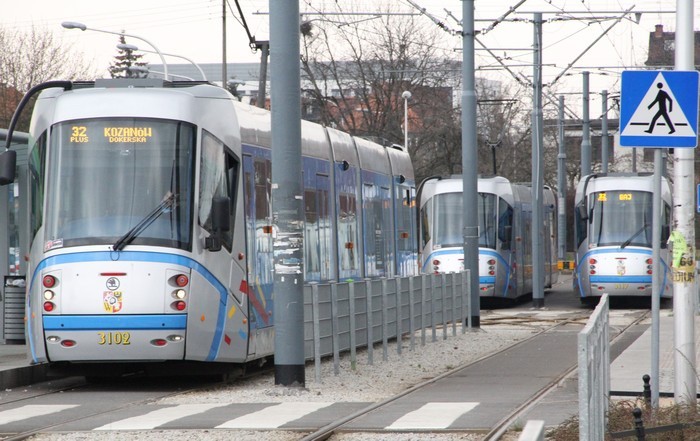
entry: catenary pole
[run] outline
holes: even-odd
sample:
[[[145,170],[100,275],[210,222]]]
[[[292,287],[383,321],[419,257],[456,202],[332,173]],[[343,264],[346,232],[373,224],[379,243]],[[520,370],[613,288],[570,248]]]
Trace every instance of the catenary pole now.
[[[581,155],[581,177],[591,174],[591,151],[590,128],[589,103],[589,71],[583,71],[583,87],[582,110],[582,132]]]
[[[303,208],[301,170],[301,114],[299,48],[299,1],[283,1],[269,0],[270,16],[270,38],[271,60],[274,65],[271,75],[272,159],[272,225],[274,261],[274,294],[273,315],[275,323],[274,357],[275,367],[275,385],[305,387],[305,370],[303,316]]]
[[[558,259],[563,261],[566,257],[567,227],[566,222],[566,195],[567,189],[566,166],[565,131],[564,129],[565,119],[564,96],[559,94],[558,101],[558,108],[559,112],[558,117],[558,137],[559,141],[558,164],[557,175],[558,197]]]
[[[673,269],[673,281],[674,294],[673,301],[674,323],[674,364],[675,368],[674,391],[675,403],[695,406],[697,389],[696,369],[695,332],[696,289],[695,272],[694,185],[695,181],[694,164],[694,148],[677,148],[673,156],[675,233],[680,233],[681,239],[687,244],[687,252],[684,256],[685,264]],[[694,15],[693,0],[677,0],[675,48],[675,70],[691,71],[695,69],[694,62],[694,31],[693,27]],[[674,240],[674,248],[679,245]]]
[[[608,112],[607,108],[608,104],[608,91],[603,89],[601,96],[602,105],[601,126],[601,169],[602,173],[608,173],[609,151],[608,126]]]
[[[534,308],[544,308],[544,276],[543,239],[544,232],[543,226],[543,175],[544,161],[542,147],[543,140],[542,113],[542,13],[536,12],[533,16],[534,30],[533,57],[533,101],[532,124],[532,151],[531,155],[532,181],[531,185],[532,199],[532,222],[531,227],[533,266],[533,284],[532,303]]]
[[[222,83],[221,87],[227,90],[227,50],[226,39],[227,41],[226,32],[226,0],[223,0],[222,3]]]
[[[470,272],[469,300],[471,314],[468,319],[470,328],[480,328],[480,298],[478,280],[478,237],[477,194],[478,190],[476,110],[474,44],[475,39],[474,26],[474,0],[462,0],[463,16],[462,26],[463,58],[462,72],[463,80],[461,104],[462,112],[461,118],[462,130],[463,210],[464,226],[463,230],[464,242],[464,268]]]

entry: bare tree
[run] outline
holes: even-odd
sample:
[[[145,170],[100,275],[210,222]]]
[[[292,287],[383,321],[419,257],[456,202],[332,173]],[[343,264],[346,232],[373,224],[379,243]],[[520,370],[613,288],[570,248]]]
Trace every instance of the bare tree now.
[[[325,125],[339,128],[354,135],[367,137],[379,142],[404,144],[404,102],[401,96],[404,91],[410,91],[413,96],[409,103],[409,150],[413,157],[417,176],[425,176],[423,169],[429,169],[436,155],[429,152],[438,149],[440,145],[452,144],[460,131],[453,96],[459,85],[459,66],[439,44],[444,35],[431,24],[412,16],[394,16],[387,6],[379,16],[363,17],[349,14],[339,6],[334,15],[322,16],[304,22],[301,27],[302,41],[302,79],[305,86],[305,97],[310,110],[306,112],[308,118]],[[458,158],[454,163],[461,164]]]
[[[81,54],[77,53],[71,46],[64,43],[52,33],[46,30],[33,27],[28,32],[0,28],[0,81],[0,126],[4,127],[8,126],[15,108],[24,93],[34,86],[50,79],[83,79],[92,78],[96,75],[89,63],[85,62]],[[25,112],[25,119],[20,122],[19,130],[27,130],[29,112]]]
[[[379,142],[403,144],[404,101],[401,96],[406,89],[413,94],[408,106],[409,151],[412,157],[417,181],[432,175],[449,175],[461,173],[462,165],[460,92],[461,88],[461,61],[454,58],[452,52],[444,49],[446,35],[443,30],[421,17],[391,15],[390,8],[385,9],[383,15],[361,18],[355,15],[343,16],[340,8],[333,14],[302,22],[302,80],[305,85],[306,117],[325,125],[339,128],[354,135],[369,137]],[[520,85],[517,91],[493,81],[477,81],[477,97],[480,103],[478,117],[479,173],[493,174],[492,145],[496,143],[497,173],[516,181],[530,180],[530,112],[526,107],[528,100],[512,99],[525,94]]]

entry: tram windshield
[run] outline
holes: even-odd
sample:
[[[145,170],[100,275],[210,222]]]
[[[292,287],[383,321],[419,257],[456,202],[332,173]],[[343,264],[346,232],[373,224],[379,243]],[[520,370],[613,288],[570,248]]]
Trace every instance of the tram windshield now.
[[[591,219],[590,230],[592,234],[589,237],[591,246],[630,245],[652,247],[652,194],[647,192],[624,190],[613,190],[611,191],[599,192],[591,194]]]
[[[463,246],[463,235],[462,231],[464,214],[463,209],[463,193],[443,193],[435,196],[435,208],[433,242],[434,248],[454,247]],[[496,249],[496,196],[488,193],[478,193],[477,202],[477,208],[479,228],[479,246]]]
[[[164,246],[190,250],[191,238],[195,129],[192,125],[176,121],[130,118],[72,120],[53,126],[48,160],[49,170],[46,182],[46,239],[45,250],[65,246],[100,244],[112,245],[135,227],[139,230],[137,236],[128,238],[130,244]],[[144,223],[157,207],[162,207],[155,218]]]

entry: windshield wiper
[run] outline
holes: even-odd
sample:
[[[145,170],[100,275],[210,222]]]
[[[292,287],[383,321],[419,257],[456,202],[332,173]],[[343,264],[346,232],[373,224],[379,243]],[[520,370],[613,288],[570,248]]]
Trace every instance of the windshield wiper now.
[[[620,245],[620,248],[623,249],[630,244],[632,240],[642,232],[649,226],[645,223],[642,227],[629,238]]]
[[[161,203],[157,206],[138,223],[115,242],[113,246],[113,251],[119,251],[129,244],[161,215],[173,207],[176,202],[176,196],[173,192],[168,191]]]

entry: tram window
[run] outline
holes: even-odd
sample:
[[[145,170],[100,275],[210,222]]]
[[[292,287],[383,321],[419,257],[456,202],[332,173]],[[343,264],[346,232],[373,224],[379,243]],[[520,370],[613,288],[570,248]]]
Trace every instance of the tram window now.
[[[421,221],[421,248],[424,248],[431,239],[430,228],[431,230],[431,223],[430,219],[431,217],[432,205],[429,201],[420,211]]]
[[[340,193],[339,198],[338,238],[339,253],[340,255],[339,266],[340,270],[351,271],[357,270],[359,266],[358,254],[356,252],[355,248],[357,244],[357,227],[356,229],[357,218],[356,195],[349,193]]]
[[[498,208],[499,212],[498,225],[498,238],[501,243],[501,249],[506,250],[510,249],[512,230],[513,208],[504,199],[500,198]]]
[[[233,155],[225,151],[224,144],[208,132],[203,131],[202,140],[202,152],[200,180],[200,195],[199,224],[207,231],[213,234],[211,222],[212,200],[217,197],[228,197],[231,201],[229,215],[230,228],[221,234],[223,245],[231,251],[234,227],[233,222],[236,183],[233,179],[237,180],[239,163]]]
[[[270,199],[271,162],[268,160],[261,161],[257,159],[254,164],[255,174],[254,173],[255,191],[255,218],[257,224],[264,223],[269,223],[271,218]]]
[[[578,205],[574,211],[575,219],[575,229],[577,244],[578,248],[587,237],[588,231],[587,227],[588,225],[587,219],[588,220],[585,209],[583,205]],[[581,214],[584,213],[584,215]]]
[[[44,132],[37,140],[29,156],[29,173],[32,209],[30,222],[32,240],[43,223],[43,213],[44,187],[45,177],[44,173],[46,149],[46,132]]]

